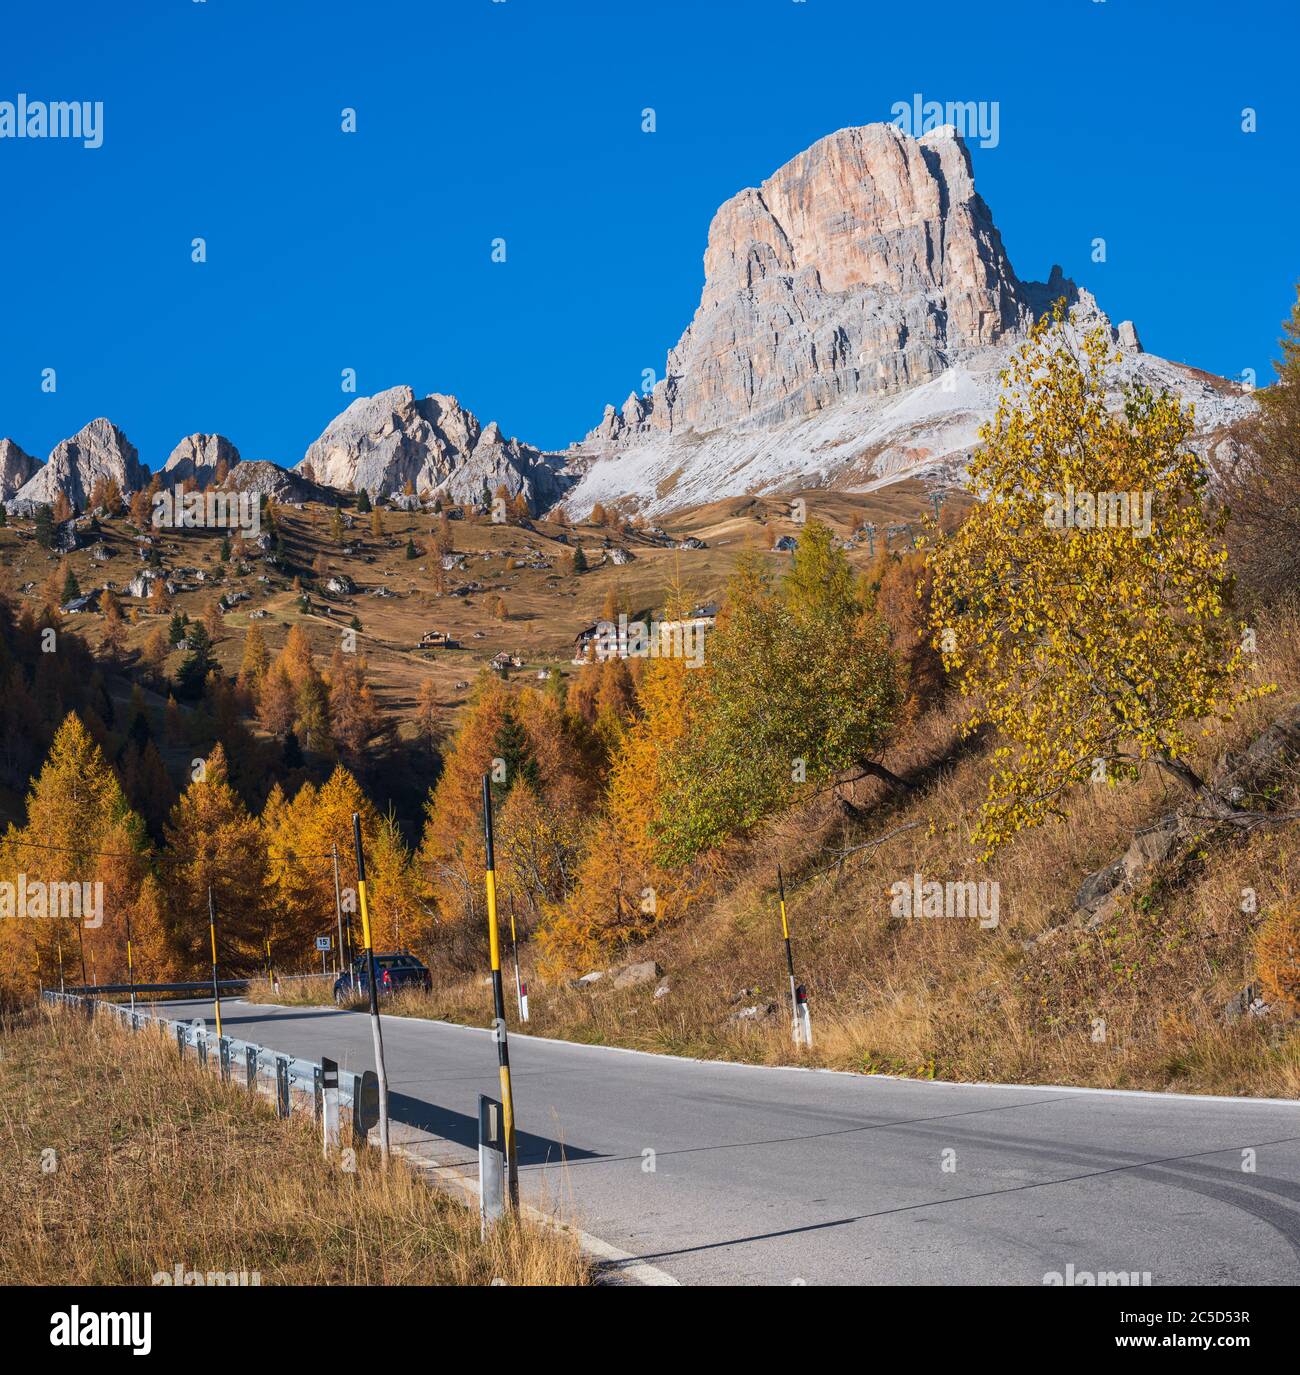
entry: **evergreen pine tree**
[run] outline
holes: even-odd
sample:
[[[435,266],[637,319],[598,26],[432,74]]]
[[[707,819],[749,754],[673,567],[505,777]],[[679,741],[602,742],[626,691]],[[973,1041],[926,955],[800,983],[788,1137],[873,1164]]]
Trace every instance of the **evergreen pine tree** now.
[[[190,700],[197,700],[202,696],[209,672],[218,666],[212,654],[210,636],[202,623],[195,623],[188,631],[189,650],[178,671],[176,682],[179,695]]]
[[[540,772],[527,735],[515,714],[512,706],[508,705],[494,739],[496,754],[504,763],[504,779],[493,781],[494,796],[498,802],[504,801],[512,787],[520,782],[535,792],[540,784]]]

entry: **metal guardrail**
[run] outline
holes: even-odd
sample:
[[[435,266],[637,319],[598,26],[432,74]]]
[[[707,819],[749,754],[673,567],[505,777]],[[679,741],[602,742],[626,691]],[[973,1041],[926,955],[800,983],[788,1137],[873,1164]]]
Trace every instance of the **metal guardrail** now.
[[[213,987],[212,979],[208,981],[143,984],[66,985],[63,992],[73,995],[94,997],[108,993],[122,994],[133,993],[138,995],[164,993],[211,994]],[[249,984],[248,979],[227,979],[218,981],[217,986],[222,994],[233,994],[247,991]]]
[[[114,1016],[135,1032],[154,1025],[164,1037],[174,1040],[183,1059],[192,1047],[201,1068],[216,1066],[223,1081],[241,1084],[253,1093],[264,1087],[283,1118],[291,1115],[295,1093],[312,1101],[318,1120],[324,1108],[325,1067],[320,1063],[302,1059],[260,1044],[226,1036],[211,1035],[204,1020],[181,1021],[82,994],[43,989],[42,998],[46,1003],[78,1009],[89,1018],[105,1013]],[[338,1073],[338,1106],[354,1108],[354,1141],[363,1142],[376,1092],[374,1071]]]

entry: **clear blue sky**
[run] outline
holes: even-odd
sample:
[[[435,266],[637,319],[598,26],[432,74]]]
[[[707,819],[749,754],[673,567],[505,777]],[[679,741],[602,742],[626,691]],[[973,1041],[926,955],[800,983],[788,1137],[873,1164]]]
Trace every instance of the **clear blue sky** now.
[[[543,447],[576,439],[662,362],[697,305],[709,216],[723,200],[836,127],[889,119],[893,101],[912,98],[998,101],[1000,144],[973,152],[977,180],[1021,277],[1043,277],[1057,260],[1117,319],[1134,318],[1147,349],[1235,377],[1250,366],[1265,380],[1300,269],[1295,63],[1300,30],[1295,0],[1227,6],[1207,0],[1038,0],[1034,3],[893,5],[850,0],[251,0],[42,0],[8,7],[0,25],[0,99],[103,100],[104,146],[0,139],[0,429],[39,457],[97,414],[114,419],[155,467],[186,432],[221,431],[248,457],[292,463],[350,398],[340,391],[341,369],[356,368],[360,394],[399,384],[455,394],[482,419]],[[357,109],[358,132],[340,132],[342,107]],[[1258,132],[1241,132],[1242,107],[1258,110]],[[1089,262],[1095,236],[1107,239],[1108,262]],[[658,132],[641,132],[642,107],[656,108]],[[208,262],[191,263],[193,237],[206,238]],[[57,368],[57,393],[41,393],[44,367]],[[494,237],[507,239],[507,262],[489,260]]]

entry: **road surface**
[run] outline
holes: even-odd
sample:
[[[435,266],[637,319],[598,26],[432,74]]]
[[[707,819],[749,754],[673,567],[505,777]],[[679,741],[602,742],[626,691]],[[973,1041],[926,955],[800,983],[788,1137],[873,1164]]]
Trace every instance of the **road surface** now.
[[[960,1085],[696,1061],[510,1035],[523,1197],[561,1215],[620,1255],[640,1258],[646,1265],[622,1264],[630,1275],[691,1284],[1043,1284],[1049,1275],[1149,1274],[1151,1284],[1295,1284],[1300,1282],[1300,1104],[1018,1086]],[[393,1118],[404,1124],[400,1135],[441,1164],[476,1169],[477,1094],[499,1094],[495,1048],[486,1030],[386,1015],[383,1020]],[[373,1067],[367,1014],[330,1009],[275,1007],[223,1000],[223,1030],[311,1060],[328,1054],[349,1072]],[[210,1001],[158,1005],[165,1016],[212,1019]]]

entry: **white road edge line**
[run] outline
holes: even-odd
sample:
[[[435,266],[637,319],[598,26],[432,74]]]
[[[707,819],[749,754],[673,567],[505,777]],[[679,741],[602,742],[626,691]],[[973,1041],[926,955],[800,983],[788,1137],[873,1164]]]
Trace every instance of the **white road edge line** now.
[[[618,1266],[618,1275],[641,1287],[680,1287],[680,1281],[662,1270],[552,1215],[521,1201],[519,1211],[529,1220],[548,1229],[564,1232],[574,1237],[582,1249],[596,1260]],[[435,1160],[418,1154],[406,1147],[394,1146],[393,1152],[414,1166],[418,1174],[433,1176],[435,1184],[449,1192],[459,1191],[464,1206],[477,1210],[480,1196],[478,1180],[452,1166],[442,1166]]]
[[[908,1085],[968,1089],[982,1088],[1039,1093],[1050,1092],[1072,1095],[1093,1095],[1151,1099],[1164,1102],[1223,1103],[1300,1109],[1300,1099],[1231,1096],[1059,1085],[1011,1084],[992,1081],[954,1081],[885,1074],[873,1074],[817,1066],[763,1065],[739,1061],[690,1057],[626,1047],[590,1044],[511,1030],[511,1038],[559,1046],[581,1051],[595,1051],[647,1057],[660,1062],[668,1061],[740,1070],[832,1075],[864,1082],[881,1080]],[[393,1021],[420,1023],[491,1037],[491,1030],[443,1020],[384,1012],[383,1017]],[[249,1004],[250,1007],[265,1007],[294,1011],[316,1005],[282,1005],[266,1003]],[[331,1013],[340,1010],[322,1004],[318,1010]]]

